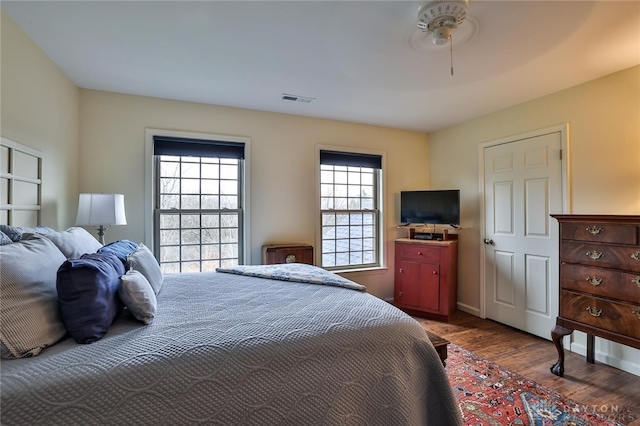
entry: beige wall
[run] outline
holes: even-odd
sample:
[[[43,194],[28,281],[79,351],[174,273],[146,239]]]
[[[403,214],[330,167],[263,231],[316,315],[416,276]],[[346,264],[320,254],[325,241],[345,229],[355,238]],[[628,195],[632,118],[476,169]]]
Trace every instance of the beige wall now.
[[[81,140],[79,181],[80,191],[119,192],[125,195],[128,225],[109,229],[107,240],[122,238],[144,241],[145,220],[152,220],[144,215],[145,159],[145,128],[250,137],[250,169],[251,247],[252,263],[260,263],[262,244],[299,242],[315,244],[316,230],[316,145],[332,145],[386,151],[386,173],[385,226],[389,267],[393,266],[393,239],[404,235],[395,228],[399,222],[399,191],[406,189],[428,188],[428,138],[427,134],[342,122],[168,100],[81,89],[80,100],[81,108],[80,131]],[[393,298],[393,269],[346,275],[367,286],[370,293],[383,298]]]
[[[79,90],[73,83],[33,41],[20,29],[10,17],[0,10],[1,19],[0,40],[1,67],[0,96],[0,133],[5,137],[43,152],[42,224],[58,229],[64,228],[75,220],[78,189],[79,109]]]
[[[459,262],[458,303],[465,310],[478,314],[480,309],[480,269],[481,241],[480,228],[479,147],[481,143],[569,122],[570,166],[570,213],[593,214],[640,214],[640,65],[542,98],[430,134],[430,179],[433,187],[460,187],[462,201]],[[596,359],[635,374],[640,374],[640,350],[603,340],[596,339]],[[584,354],[586,342],[584,333],[575,332],[571,339],[571,350]]]
[[[481,237],[480,233],[479,147],[481,143],[569,122],[571,213],[596,214],[640,214],[640,65],[545,97],[435,132],[430,134],[430,180],[433,187],[457,187],[461,189],[461,227],[460,236],[458,302],[473,311],[480,308],[480,291],[479,286]]]

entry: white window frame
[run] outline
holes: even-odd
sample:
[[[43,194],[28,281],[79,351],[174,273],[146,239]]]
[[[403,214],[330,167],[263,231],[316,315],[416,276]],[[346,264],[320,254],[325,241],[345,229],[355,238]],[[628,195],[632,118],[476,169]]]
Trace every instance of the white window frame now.
[[[155,250],[154,231],[154,200],[156,172],[155,168],[153,148],[154,143],[153,136],[162,136],[182,138],[241,143],[245,144],[244,174],[241,184],[242,188],[241,192],[243,211],[241,225],[243,229],[241,245],[244,264],[251,264],[251,251],[249,242],[251,241],[250,218],[250,169],[250,138],[239,136],[221,135],[167,130],[162,129],[146,128],[145,133],[145,181],[144,212],[145,244]]]
[[[316,181],[315,185],[316,191],[316,207],[315,211],[316,216],[315,220],[316,238],[315,263],[322,266],[322,220],[321,197],[321,174],[320,151],[331,151],[347,153],[376,155],[381,157],[381,165],[379,181],[377,187],[378,207],[377,251],[378,264],[374,266],[363,267],[361,266],[346,266],[325,268],[330,271],[341,272],[372,271],[386,269],[387,262],[386,257],[385,243],[386,239],[385,213],[386,207],[385,191],[386,185],[386,151],[344,146],[330,145],[316,145],[315,154],[316,176]]]

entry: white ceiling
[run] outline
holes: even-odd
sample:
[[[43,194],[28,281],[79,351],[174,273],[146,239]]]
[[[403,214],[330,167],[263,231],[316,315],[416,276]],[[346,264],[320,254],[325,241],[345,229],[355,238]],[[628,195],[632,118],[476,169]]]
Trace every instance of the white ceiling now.
[[[455,74],[450,76],[450,46],[436,46],[416,26],[418,8],[428,1],[99,1],[2,1],[1,6],[79,87],[132,94],[333,119],[430,132],[640,64],[640,1],[469,1],[468,18],[453,34],[453,61]],[[290,102],[281,99],[283,93],[315,98],[312,103]]]

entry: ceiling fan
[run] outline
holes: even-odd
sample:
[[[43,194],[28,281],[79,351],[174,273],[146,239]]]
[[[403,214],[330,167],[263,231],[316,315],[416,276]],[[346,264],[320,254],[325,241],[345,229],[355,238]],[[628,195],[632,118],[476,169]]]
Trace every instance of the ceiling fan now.
[[[456,28],[464,22],[467,12],[468,0],[433,0],[419,8],[417,19],[418,19],[417,25],[420,30],[432,35],[432,40],[435,45],[443,45],[450,41],[451,57],[451,75],[453,75],[452,52],[453,44],[451,30]]]

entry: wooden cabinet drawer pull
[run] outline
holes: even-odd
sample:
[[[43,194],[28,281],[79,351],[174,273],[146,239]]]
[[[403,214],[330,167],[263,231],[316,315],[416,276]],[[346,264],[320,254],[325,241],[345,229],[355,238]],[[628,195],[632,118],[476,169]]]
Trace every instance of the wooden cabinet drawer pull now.
[[[603,255],[603,253],[602,252],[592,251],[587,251],[586,255],[591,259],[593,260],[597,260],[601,258]],[[632,256],[633,258],[633,255]]]
[[[593,235],[598,235],[602,230],[603,232],[603,228],[598,227],[594,225],[587,227],[586,230]]]
[[[635,314],[640,320],[640,308],[638,308],[634,310],[633,309],[632,314]]]
[[[636,251],[630,255],[631,258],[635,260],[640,261],[640,251]]]
[[[640,286],[640,276],[637,276],[631,280],[633,284],[634,282],[639,288]]]
[[[589,283],[595,287],[600,285],[601,284],[603,280],[600,278],[588,276],[586,279]]]
[[[598,309],[595,307],[590,307],[590,306],[585,309],[593,316],[596,317],[598,317],[602,315],[602,309]]]

